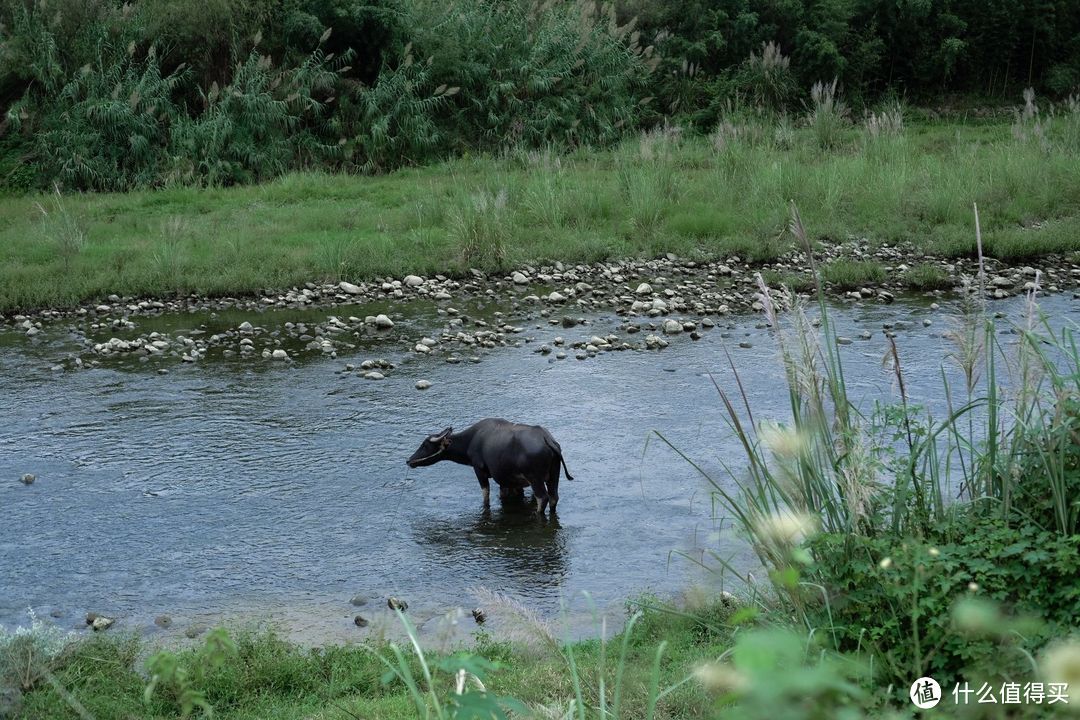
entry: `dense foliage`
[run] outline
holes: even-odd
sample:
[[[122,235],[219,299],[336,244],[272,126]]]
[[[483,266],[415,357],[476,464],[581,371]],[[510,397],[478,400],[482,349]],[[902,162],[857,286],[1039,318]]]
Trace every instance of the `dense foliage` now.
[[[381,171],[473,150],[609,144],[629,130],[671,118],[710,130],[733,101],[776,111],[802,109],[815,82],[834,89],[859,108],[887,96],[934,103],[955,92],[1012,104],[1029,85],[1041,95],[1065,97],[1080,85],[1080,5],[1066,0],[947,0],[787,0],[767,3],[748,0],[625,0],[613,6],[592,0],[287,0],[176,2],[164,0],[1,0],[0,22],[0,186],[107,190],[179,184],[227,184],[255,181],[307,166]]]
[[[800,87],[803,98],[813,83],[838,78],[849,97],[868,103],[888,93],[919,102],[940,102],[946,94],[961,94],[1000,99],[1012,98],[1021,87],[1034,86],[1040,91],[1065,96],[1080,84],[1080,5],[1069,0],[783,0],[774,3],[755,0],[678,0],[662,3],[651,0],[627,0],[621,11],[637,16],[646,36],[651,38],[663,59],[655,86],[664,111],[685,113],[704,125],[715,120],[719,100],[737,91],[755,97],[763,74],[774,68],[762,54],[763,45],[774,42],[791,63],[779,73],[784,84]]]
[[[340,167],[379,171],[473,148],[608,143],[639,122],[643,86],[653,62],[629,26],[616,24],[614,10],[591,3],[497,3],[467,0],[451,5],[423,0],[392,0],[381,4],[327,0],[244,3],[227,0],[195,5],[151,1],[125,5],[108,0],[8,0],[0,6],[0,99],[7,110],[0,131],[0,177],[7,186],[30,187],[58,183],[69,189],[120,190],[174,184],[228,184],[256,181],[306,167]]]

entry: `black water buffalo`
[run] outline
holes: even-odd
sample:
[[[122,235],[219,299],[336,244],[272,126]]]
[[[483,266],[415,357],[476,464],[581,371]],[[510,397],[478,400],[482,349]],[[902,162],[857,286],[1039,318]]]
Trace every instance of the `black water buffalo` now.
[[[472,466],[483,492],[484,506],[489,506],[489,480],[493,478],[500,488],[500,497],[504,498],[512,492],[522,492],[527,486],[532,488],[538,512],[543,514],[549,504],[553,514],[557,509],[560,469],[565,470],[567,479],[573,479],[565,465],[559,443],[543,427],[517,424],[506,420],[489,418],[480,421],[461,432],[454,434],[451,426],[425,439],[418,449],[405,463],[412,468],[427,466],[445,460]]]

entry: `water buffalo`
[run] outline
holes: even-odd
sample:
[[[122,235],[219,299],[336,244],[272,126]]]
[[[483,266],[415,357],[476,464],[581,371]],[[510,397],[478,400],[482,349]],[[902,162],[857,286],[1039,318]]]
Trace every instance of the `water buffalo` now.
[[[551,512],[555,513],[559,497],[558,490],[561,469],[566,471],[566,479],[573,480],[565,464],[559,443],[543,427],[517,424],[506,420],[489,418],[480,421],[459,433],[453,433],[451,426],[425,439],[418,449],[406,462],[410,468],[423,467],[445,460],[472,466],[483,492],[484,506],[489,507],[489,480],[493,478],[500,488],[500,497],[504,498],[512,492],[521,492],[527,486],[532,488],[538,512],[543,514],[550,503]]]

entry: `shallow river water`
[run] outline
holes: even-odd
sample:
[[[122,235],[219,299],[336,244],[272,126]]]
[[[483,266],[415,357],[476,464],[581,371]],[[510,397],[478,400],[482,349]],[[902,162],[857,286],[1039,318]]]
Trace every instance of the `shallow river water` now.
[[[420,623],[452,607],[477,605],[476,588],[499,591],[546,616],[584,611],[590,601],[612,610],[642,590],[671,595],[702,579],[679,554],[717,548],[743,568],[753,568],[750,552],[729,532],[719,535],[706,487],[693,468],[650,434],[657,429],[727,486],[721,463],[741,464],[709,372],[721,387],[736,390],[722,348],[730,351],[757,418],[786,417],[787,401],[774,344],[756,316],[727,319],[696,343],[681,335],[661,352],[612,352],[584,361],[554,361],[530,350],[560,334],[570,340],[608,333],[620,322],[614,314],[593,316],[590,325],[567,330],[531,322],[521,337],[534,338],[532,347],[492,349],[478,364],[453,365],[391,347],[363,346],[353,356],[282,364],[260,358],[174,363],[161,375],[157,364],[120,361],[81,371],[50,370],[71,348],[62,321],[33,340],[0,330],[0,625],[26,624],[28,606],[66,627],[80,625],[87,610],[114,615],[127,627],[152,628],[155,615],[169,614],[181,625],[230,617],[270,619],[293,636],[315,643],[357,637],[350,599],[359,594],[383,609],[388,595],[406,598]],[[457,430],[488,415],[547,426],[560,442],[575,481],[563,481],[557,520],[539,521],[518,507],[481,508],[481,495],[471,469],[447,463],[411,471],[403,464],[426,434],[452,424]],[[932,311],[926,301],[913,300],[891,305],[837,305],[832,314],[841,335],[857,338],[863,328],[874,336],[840,347],[854,401],[896,397],[881,360],[886,346],[881,324],[908,321],[896,338],[913,400],[939,404],[948,305]],[[362,307],[240,315],[200,313],[138,320],[141,330],[235,327],[244,318],[265,326],[301,319],[371,312]],[[380,356],[402,362],[380,382],[338,372],[344,363]],[[417,332],[440,325],[430,306],[397,307],[399,326]],[[1057,326],[1075,317],[1080,303],[1061,295],[1042,300]],[[1013,314],[1022,304],[1012,301],[992,307]],[[434,383],[426,392],[413,389],[419,377]],[[17,481],[24,472],[38,475],[31,487]]]

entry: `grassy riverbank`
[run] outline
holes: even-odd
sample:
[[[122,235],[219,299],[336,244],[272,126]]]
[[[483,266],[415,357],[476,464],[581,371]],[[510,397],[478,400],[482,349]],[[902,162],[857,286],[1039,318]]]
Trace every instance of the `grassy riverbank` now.
[[[268,634],[234,633],[231,637],[217,631],[188,649],[162,655],[168,661],[154,668],[163,678],[150,700],[145,699],[147,645],[132,635],[99,634],[75,645],[50,669],[54,682],[37,677],[33,690],[24,696],[20,718],[78,718],[72,698],[96,720],[125,720],[130,717],[173,719],[182,708],[184,689],[213,707],[215,717],[238,720],[305,718],[393,720],[417,715],[407,683],[398,678],[383,680],[389,666],[398,664],[391,647],[377,641],[307,651]],[[561,716],[578,693],[593,707],[604,697],[607,703],[622,702],[623,711],[615,717],[643,717],[650,702],[650,684],[655,680],[661,691],[672,688],[657,705],[656,718],[708,718],[708,698],[699,685],[688,680],[703,658],[718,657],[730,646],[730,605],[712,604],[690,608],[693,616],[647,609],[627,636],[567,644],[558,641],[543,623],[519,620],[532,629],[514,635],[529,639],[503,643],[481,633],[475,647],[467,653],[424,652],[424,659],[433,674],[432,686],[443,701],[452,695],[458,666],[480,676],[490,694],[515,699],[534,708],[549,707]],[[422,683],[423,672],[417,657],[407,645],[401,649],[408,657],[408,667]],[[188,674],[184,683],[167,674],[169,660]],[[656,662],[659,642],[666,643],[658,668]]]
[[[379,176],[299,174],[261,185],[220,189],[179,188],[117,194],[23,196],[0,199],[0,311],[67,306],[115,294],[145,296],[244,294],[314,281],[457,272],[471,266],[494,270],[542,261],[584,262],[668,252],[688,256],[772,259],[791,245],[783,209],[793,198],[813,222],[815,240],[829,242],[862,236],[874,243],[907,242],[920,252],[949,257],[975,253],[970,204],[979,202],[986,251],[1004,261],[1033,262],[1042,255],[1080,250],[1080,112],[1059,115],[1035,133],[1033,124],[927,124],[881,128],[822,124],[801,127],[734,114],[709,138],[658,131],[627,141],[614,151],[571,154],[517,153],[502,157],[476,157]]]

